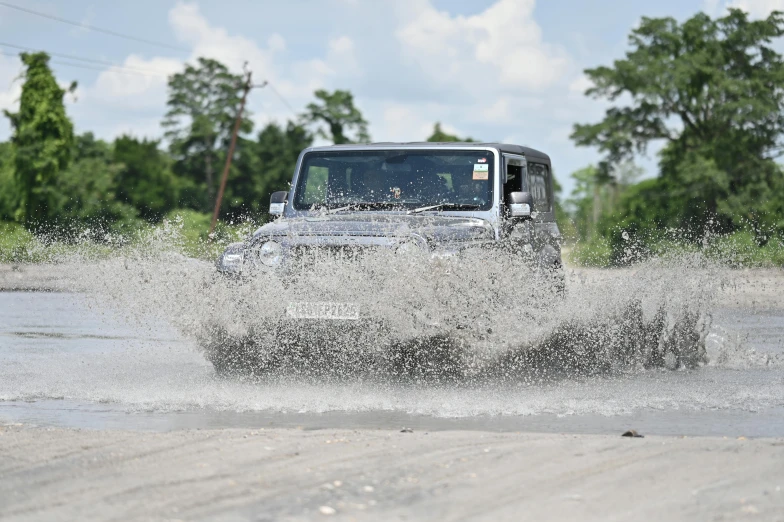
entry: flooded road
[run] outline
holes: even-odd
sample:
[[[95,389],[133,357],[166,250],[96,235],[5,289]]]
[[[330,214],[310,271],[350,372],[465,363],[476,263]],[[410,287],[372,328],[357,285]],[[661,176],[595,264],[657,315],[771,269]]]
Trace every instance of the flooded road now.
[[[139,257],[95,263],[0,269],[0,345],[0,518],[12,520],[312,520],[330,516],[336,520],[517,520],[522,512],[536,520],[781,520],[784,507],[784,277],[780,271],[719,272],[692,266],[646,266],[624,271],[573,271],[567,281],[567,298],[546,308],[517,297],[526,293],[514,280],[498,285],[504,267],[463,284],[446,271],[438,276],[410,274],[414,284],[423,287],[435,320],[458,318],[482,305],[499,329],[523,340],[521,345],[476,344],[506,362],[494,373],[479,379],[401,379],[350,371],[331,379],[275,371],[258,380],[217,376],[201,341],[213,331],[246,336],[274,311],[282,290],[266,279],[240,288],[214,278],[209,265]],[[394,274],[365,295],[365,305],[399,315],[413,307],[408,280]],[[292,289],[303,295],[356,290],[355,274],[323,274]],[[586,373],[573,365],[551,374],[561,349],[601,362]],[[551,358],[524,358],[532,349],[546,352]],[[646,435],[643,439],[619,436],[629,428]],[[406,306],[390,308],[397,296]]]
[[[784,307],[733,307],[729,301],[714,310],[711,328],[706,340],[709,363],[691,370],[652,369],[614,375],[565,377],[546,382],[460,385],[411,384],[358,380],[314,382],[276,376],[259,383],[218,377],[198,346],[163,319],[148,318],[142,323],[126,316],[124,309],[106,307],[87,294],[64,292],[0,292],[0,423],[18,422],[32,425],[162,431],[190,428],[246,428],[269,427],[399,429],[404,426],[418,430],[474,430],[616,434],[631,428],[650,435],[784,436]]]

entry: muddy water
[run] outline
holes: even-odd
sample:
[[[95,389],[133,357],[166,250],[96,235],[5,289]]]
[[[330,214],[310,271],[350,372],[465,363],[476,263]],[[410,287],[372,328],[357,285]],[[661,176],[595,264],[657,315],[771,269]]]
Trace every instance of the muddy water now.
[[[403,426],[418,430],[463,429],[613,433],[630,428],[650,434],[784,436],[784,307],[716,306],[709,311],[712,318],[703,338],[707,358],[694,368],[644,368],[594,375],[576,374],[547,379],[435,383],[375,379],[313,380],[275,374],[257,381],[217,377],[197,340],[171,315],[172,310],[148,310],[143,319],[122,305],[122,297],[115,294],[112,300],[99,299],[92,292],[0,292],[0,422],[21,422],[41,425],[152,430],[217,427],[297,426],[306,428],[351,427],[398,429]]]

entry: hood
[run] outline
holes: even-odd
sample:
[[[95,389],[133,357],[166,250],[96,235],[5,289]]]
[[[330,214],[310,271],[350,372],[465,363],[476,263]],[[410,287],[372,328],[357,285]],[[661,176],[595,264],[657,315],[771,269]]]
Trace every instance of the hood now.
[[[254,238],[279,237],[287,237],[291,241],[297,242],[297,238],[301,238],[307,242],[307,238],[320,237],[386,238],[391,239],[398,239],[410,236],[418,236],[430,242],[444,242],[494,239],[493,227],[485,220],[470,217],[448,216],[363,213],[348,214],[290,218],[282,218],[261,227],[254,234]]]

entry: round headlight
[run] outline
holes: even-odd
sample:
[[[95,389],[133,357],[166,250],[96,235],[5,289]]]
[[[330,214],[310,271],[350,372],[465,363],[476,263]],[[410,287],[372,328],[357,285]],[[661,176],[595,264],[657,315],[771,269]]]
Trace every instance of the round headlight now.
[[[281,245],[273,241],[269,241],[264,243],[259,250],[259,259],[262,264],[272,267],[278,265],[282,261],[283,255],[283,249]]]

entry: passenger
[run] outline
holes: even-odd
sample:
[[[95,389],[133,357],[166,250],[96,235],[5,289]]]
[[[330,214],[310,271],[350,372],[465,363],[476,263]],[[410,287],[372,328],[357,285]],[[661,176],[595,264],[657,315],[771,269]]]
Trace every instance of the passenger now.
[[[473,180],[473,170],[461,170],[453,172],[452,177],[454,187],[460,199],[467,200],[474,202],[485,202],[487,195],[487,187],[488,181],[484,180]]]
[[[462,193],[467,197],[475,201],[485,201],[487,194],[487,181],[480,181],[468,180],[461,188]]]

